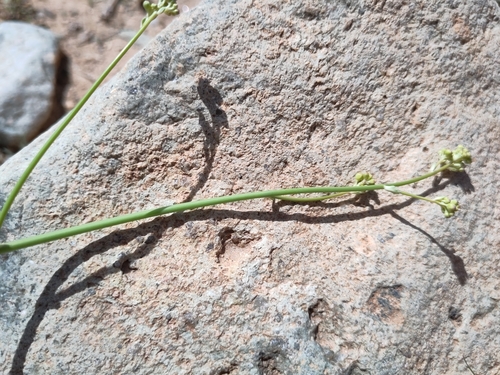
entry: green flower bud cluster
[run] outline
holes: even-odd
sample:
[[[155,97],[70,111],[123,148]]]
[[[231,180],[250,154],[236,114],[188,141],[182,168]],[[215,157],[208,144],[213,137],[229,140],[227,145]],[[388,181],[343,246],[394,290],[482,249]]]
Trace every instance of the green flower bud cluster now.
[[[355,179],[355,183],[354,186],[360,186],[375,185],[375,181],[371,173],[363,171],[364,172],[358,172],[355,176],[354,181]],[[366,192],[358,192],[354,194],[363,194]]]
[[[361,186],[374,185],[375,181],[371,173],[367,172],[360,172],[355,175],[355,186]]]
[[[147,16],[141,21],[141,27],[147,19],[152,16],[156,17],[161,14],[164,13],[170,16],[178,15],[179,13],[177,4],[176,0],[159,0],[157,5],[148,1],[144,1],[143,6],[146,12],[147,12]]]
[[[441,208],[442,212],[446,218],[450,218],[451,217],[458,211],[459,207],[458,201],[454,199],[450,199],[446,197],[439,197],[434,199],[434,202],[438,204]]]
[[[472,162],[472,158],[470,152],[463,146],[459,144],[456,149],[452,151],[448,149],[444,149],[439,152],[440,156],[439,164],[441,167],[448,165],[447,170],[454,172],[463,172],[465,168],[466,164],[470,164]]]

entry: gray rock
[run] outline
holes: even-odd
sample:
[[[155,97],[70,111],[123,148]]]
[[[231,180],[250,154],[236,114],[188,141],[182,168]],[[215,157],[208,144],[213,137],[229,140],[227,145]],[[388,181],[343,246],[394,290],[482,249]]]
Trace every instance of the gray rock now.
[[[362,204],[287,205],[264,200],[245,202],[144,221],[27,249],[0,257],[0,371],[5,373],[48,374],[470,374],[494,374],[500,371],[498,280],[500,218],[498,164],[500,129],[500,68],[497,56],[500,36],[498,5],[484,0],[428,2],[372,1],[246,1],[208,0],[193,11],[180,17],[128,64],[125,70],[96,94],[41,163],[27,183],[0,235],[4,241],[172,202],[261,189],[307,185],[347,184],[359,170],[370,170],[378,181],[397,181],[427,171],[441,148],[463,144],[471,150],[475,161],[468,172],[407,187],[417,193],[458,198],[463,209],[452,219],[444,219],[438,207],[382,192]],[[0,167],[0,203],[44,138],[45,134]]]
[[[24,145],[40,133],[50,116],[54,105],[56,71],[60,56],[57,38],[50,31],[37,26],[14,21],[0,22],[0,86],[0,145],[15,149]]]

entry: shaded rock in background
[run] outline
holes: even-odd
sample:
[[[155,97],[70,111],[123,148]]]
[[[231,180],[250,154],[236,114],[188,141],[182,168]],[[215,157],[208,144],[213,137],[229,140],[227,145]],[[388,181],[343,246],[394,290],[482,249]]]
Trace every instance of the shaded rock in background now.
[[[498,5],[484,0],[403,3],[399,1],[336,2],[332,1],[209,1],[177,20],[129,63],[126,70],[101,89],[42,161],[18,199],[0,236],[7,240],[168,203],[253,190],[306,185],[347,184],[359,170],[370,170],[378,181],[396,181],[427,171],[441,148],[464,144],[472,151],[475,160],[468,173],[416,184],[408,190],[458,198],[463,208],[453,219],[444,219],[438,207],[383,193],[363,205],[333,203],[305,206],[256,201],[179,214],[92,233],[0,257],[0,333],[0,371],[13,373],[262,374],[469,374],[499,373],[499,244],[498,157],[500,150],[500,63],[497,58],[500,35]],[[47,135],[43,136],[0,166],[0,202],[4,198],[25,165]]]
[[[57,102],[56,83],[58,68],[62,55],[59,50],[57,38],[48,30],[20,22],[9,21],[0,23],[0,145],[14,150],[20,148],[36,136],[62,114]],[[55,110],[59,112],[56,116],[52,115]]]

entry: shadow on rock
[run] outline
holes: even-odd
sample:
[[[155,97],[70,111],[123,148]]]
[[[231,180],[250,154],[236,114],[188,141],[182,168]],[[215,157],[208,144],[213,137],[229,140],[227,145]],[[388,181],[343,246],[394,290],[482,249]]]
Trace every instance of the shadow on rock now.
[[[461,286],[465,285],[468,277],[465,267],[463,259],[455,254],[454,250],[450,250],[442,245],[431,235],[422,229],[415,225],[411,223],[407,220],[398,215],[394,212],[389,213],[396,219],[402,223],[418,231],[426,236],[433,244],[437,245],[442,252],[449,258],[451,265],[452,270],[456,276]]]
[[[207,79],[200,79],[198,83],[197,90],[200,98],[208,110],[210,117],[210,122],[206,119],[201,108],[198,111],[199,123],[204,135],[204,140],[203,151],[205,162],[204,170],[199,174],[197,184],[193,187],[190,193],[184,201],[185,202],[191,201],[197,193],[205,184],[213,167],[213,163],[220,140],[221,127],[228,127],[228,121],[226,113],[220,107],[223,102],[222,95],[211,85]]]
[[[22,375],[28,351],[34,340],[38,328],[49,310],[59,308],[62,302],[68,298],[100,283],[108,276],[117,272],[127,273],[133,270],[129,265],[135,260],[147,256],[153,249],[166,230],[170,228],[178,228],[189,222],[198,221],[230,219],[267,221],[272,222],[299,222],[311,224],[337,223],[341,222],[356,221],[369,217],[378,217],[388,214],[403,223],[424,234],[446,254],[450,260],[452,269],[461,285],[466,284],[467,274],[463,260],[452,251],[446,248],[428,233],[395,213],[411,204],[414,200],[410,199],[400,203],[374,208],[370,205],[370,211],[345,214],[334,214],[317,217],[301,213],[288,214],[279,211],[279,205],[273,205],[272,210],[267,212],[259,211],[245,211],[210,209],[175,214],[165,217],[159,217],[130,229],[118,230],[88,245],[69,258],[65,262],[51,277],[37,301],[33,315],[26,326],[15,353],[10,375]],[[117,263],[103,267],[89,276],[59,292],[56,292],[64,283],[75,269],[96,255],[101,254],[118,246],[124,245],[139,238],[143,238],[137,249]],[[347,202],[355,203],[355,199],[341,202],[329,203],[318,202],[315,205],[327,208],[335,208]],[[442,189],[452,181],[447,181],[426,191],[422,195],[427,195]]]

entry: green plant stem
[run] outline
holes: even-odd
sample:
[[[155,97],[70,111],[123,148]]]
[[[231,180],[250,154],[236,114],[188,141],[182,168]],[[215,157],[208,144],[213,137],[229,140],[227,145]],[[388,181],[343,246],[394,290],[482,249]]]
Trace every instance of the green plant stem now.
[[[136,212],[72,227],[9,242],[10,243],[0,244],[0,254],[6,253],[28,247],[61,239],[130,222],[149,218],[157,216],[202,208],[204,207],[230,203],[240,201],[264,198],[276,198],[285,195],[321,193],[340,193],[344,194],[348,193],[381,190],[386,186],[401,186],[411,184],[433,176],[445,170],[448,166],[444,166],[434,171],[408,180],[394,183],[359,186],[331,187],[308,187],[273,190],[252,192],[232,195],[176,204],[170,206]]]
[[[389,183],[383,185],[387,186],[403,186],[415,183],[420,181],[434,176],[448,169],[450,165],[446,164],[438,168],[423,175],[419,176],[406,180],[394,183]]]
[[[321,201],[326,200],[333,199],[350,194],[354,194],[354,192],[349,192],[347,193],[338,193],[329,195],[325,195],[316,197],[303,197],[283,196],[279,196],[273,197],[276,199],[293,202],[300,203],[304,203]]]
[[[263,198],[271,198],[282,195],[293,194],[319,193],[338,192],[350,192],[358,187],[308,187],[304,188],[296,188],[253,192],[220,197],[212,198],[201,200],[177,204],[165,207],[147,210],[81,225],[65,229],[58,230],[48,233],[14,241],[0,245],[0,253],[4,253],[76,235],[134,221],[153,217],[161,215],[191,210],[215,205],[247,200]],[[383,189],[383,185],[371,185],[373,186],[362,187],[359,191]]]
[[[437,204],[441,206],[439,203],[434,200],[421,196],[406,192],[399,190],[397,194],[399,194],[411,197],[412,198],[421,200]]]
[[[137,33],[122,50],[96,81],[85,95],[71,111],[66,115],[61,123],[51,135],[29,164],[15,185],[5,202],[0,212],[0,228],[2,227],[8,212],[22,187],[33,170],[49,148],[85,104],[98,87],[127,52],[142,34],[153,20],[157,17],[157,13],[153,13],[150,17],[148,17]]]
[[[337,198],[349,194],[356,193],[353,188],[353,191],[348,192],[316,197],[301,197],[281,196],[277,196],[273,198],[277,199],[299,203],[314,202],[331,199]],[[411,179],[399,182],[394,183],[384,184],[386,186],[402,186],[414,183],[433,176],[447,169],[449,165],[445,165],[440,168],[430,172],[424,175]],[[414,196],[409,193],[405,193],[401,192],[401,194],[411,196],[415,198],[420,199],[429,200],[419,196]],[[363,185],[366,186],[379,186],[377,185]],[[362,191],[367,191],[367,189]],[[433,203],[437,202],[432,201]]]

